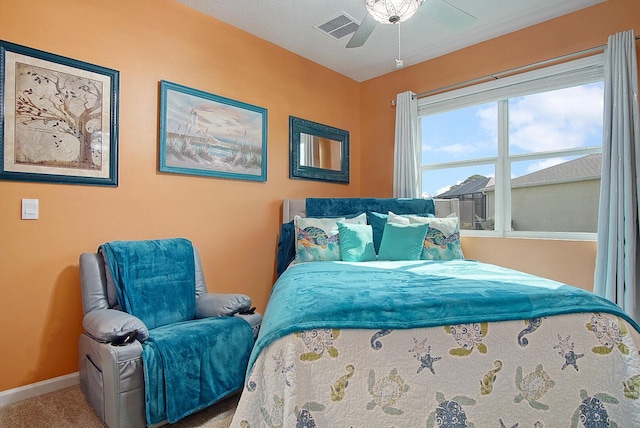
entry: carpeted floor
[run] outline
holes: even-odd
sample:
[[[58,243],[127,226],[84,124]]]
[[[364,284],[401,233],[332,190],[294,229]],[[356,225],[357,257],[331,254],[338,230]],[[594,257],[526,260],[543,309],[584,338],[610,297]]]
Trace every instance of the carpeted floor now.
[[[79,386],[75,385],[52,393],[29,399],[0,408],[0,427],[5,428],[99,428],[105,427],[86,402]],[[175,424],[166,426],[181,428],[229,428],[240,395],[236,394],[210,407],[179,421]]]

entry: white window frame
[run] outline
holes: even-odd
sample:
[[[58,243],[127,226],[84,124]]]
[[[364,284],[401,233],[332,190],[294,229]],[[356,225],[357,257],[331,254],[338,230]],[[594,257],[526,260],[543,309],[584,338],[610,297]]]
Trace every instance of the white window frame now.
[[[418,99],[418,123],[421,117],[497,101],[498,109],[498,155],[494,157],[420,165],[420,193],[422,193],[422,176],[425,171],[451,168],[493,164],[495,168],[495,231],[461,230],[461,234],[469,236],[519,237],[551,239],[596,240],[598,233],[511,231],[511,190],[509,172],[514,161],[532,160],[568,156],[580,156],[602,152],[601,145],[554,151],[510,155],[508,137],[508,99],[600,81],[604,79],[604,54],[599,54],[500,79]],[[421,142],[421,126],[418,124],[418,134]]]

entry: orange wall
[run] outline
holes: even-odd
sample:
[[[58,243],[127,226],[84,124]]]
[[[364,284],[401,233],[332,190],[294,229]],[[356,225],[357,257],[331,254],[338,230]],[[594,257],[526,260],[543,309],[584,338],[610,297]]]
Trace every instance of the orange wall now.
[[[361,194],[372,196],[387,196],[392,193],[393,173],[393,149],[395,110],[390,103],[399,92],[410,91],[421,93],[565,55],[606,44],[609,35],[622,31],[634,29],[636,35],[640,34],[640,0],[608,0],[601,4],[497,38],[362,83],[361,113],[362,117]],[[596,249],[595,242],[484,238],[463,237],[463,249],[466,257],[519,269],[565,282],[592,291]]]
[[[359,192],[360,91],[359,83],[170,0],[29,0],[1,0],[0,5],[0,39],[103,66],[120,71],[119,184],[118,188],[0,181],[0,344],[0,391],[5,390],[77,371],[77,339],[81,331],[82,314],[79,291],[78,257],[81,252],[95,251],[102,242],[118,239],[143,239],[182,236],[192,240],[200,251],[209,289],[221,292],[243,292],[252,296],[256,305],[263,311],[274,279],[276,247],[282,199],[315,196],[357,196]],[[158,103],[159,81],[163,79],[268,109],[268,179],[266,183],[158,173]],[[297,116],[351,131],[351,185],[333,184],[289,179],[288,115]],[[40,199],[40,220],[32,221],[20,220],[21,198]]]
[[[0,5],[0,39],[120,70],[119,188],[0,181],[0,391],[76,372],[77,337],[81,331],[82,313],[79,292],[78,255],[108,240],[183,236],[192,240],[200,250],[210,290],[250,293],[260,310],[265,306],[274,279],[276,246],[282,199],[312,196],[391,196],[394,114],[390,102],[398,92],[409,90],[419,92],[606,43],[608,34],[639,26],[640,13],[638,0],[610,0],[599,6],[360,84],[170,0],[103,1],[93,0],[1,0]],[[268,182],[262,183],[158,173],[158,83],[161,79],[268,108]],[[466,256],[541,274],[589,288],[595,253],[594,243],[558,243],[542,241],[464,238],[463,246]],[[298,116],[351,131],[351,185],[343,185],[288,179],[288,115]],[[20,219],[20,198],[40,199],[40,221],[25,221]]]

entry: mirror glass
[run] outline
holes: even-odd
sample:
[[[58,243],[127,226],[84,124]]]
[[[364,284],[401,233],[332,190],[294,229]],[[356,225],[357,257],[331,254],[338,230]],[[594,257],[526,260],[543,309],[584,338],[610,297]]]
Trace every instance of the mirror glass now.
[[[291,116],[290,121],[290,177],[334,182],[349,183],[349,135],[347,131]]]
[[[301,166],[311,167],[341,171],[341,142],[339,141],[319,137],[304,133],[300,133],[300,162]]]

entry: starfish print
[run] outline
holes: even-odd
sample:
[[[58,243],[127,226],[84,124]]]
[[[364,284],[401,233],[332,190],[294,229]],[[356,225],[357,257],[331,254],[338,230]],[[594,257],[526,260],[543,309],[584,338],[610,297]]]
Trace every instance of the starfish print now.
[[[585,355],[583,354],[577,354],[572,350],[564,354],[565,360],[565,362],[561,369],[563,370],[570,365],[571,365],[578,371],[577,363],[577,359],[581,358]]]
[[[421,364],[416,373],[420,373],[424,368],[428,368],[432,374],[435,374],[433,363],[443,358],[441,357],[432,357],[430,352],[432,347],[428,346],[425,348],[427,339],[424,339],[420,344],[414,337],[415,346],[408,352],[414,352],[414,356]]]
[[[285,366],[284,355],[281,349],[279,355],[273,356],[274,361],[276,365],[274,372],[283,375],[285,378],[285,383],[288,387],[292,386],[288,378],[287,374],[292,371],[294,367],[292,363],[291,365]]]
[[[561,369],[563,370],[571,364],[578,372],[577,361],[578,359],[583,357],[585,354],[576,354],[574,351],[574,342],[570,342],[571,335],[564,338],[558,334],[559,343],[552,348],[559,349],[558,354],[565,358],[565,362]]]
[[[432,357],[429,352],[428,354],[423,355],[421,356],[417,356],[417,358],[421,363],[421,367],[418,368],[417,373],[420,373],[424,368],[428,368],[432,373],[432,374],[436,374],[433,367],[433,363],[439,360],[443,357]],[[428,350],[430,353],[430,346]]]

